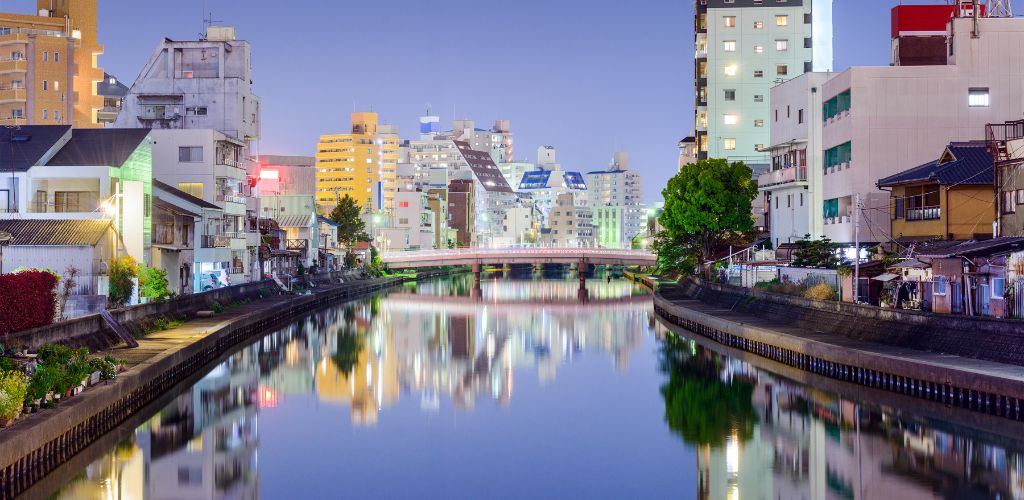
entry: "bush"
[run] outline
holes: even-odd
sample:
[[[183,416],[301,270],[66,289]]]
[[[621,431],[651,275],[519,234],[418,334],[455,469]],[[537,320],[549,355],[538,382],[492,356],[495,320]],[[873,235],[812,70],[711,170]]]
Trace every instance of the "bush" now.
[[[808,288],[803,294],[804,297],[809,299],[823,301],[830,301],[835,299],[835,291],[831,286],[825,283],[819,283]]]
[[[133,278],[138,277],[138,267],[136,261],[129,256],[112,259],[110,266],[109,287],[108,303],[110,307],[114,308],[123,307],[128,303],[134,290],[134,285]]]
[[[117,377],[117,367],[121,362],[121,361],[111,356],[106,356],[102,358],[95,358],[90,361],[92,367],[94,371],[99,371],[103,380],[111,380]]]
[[[168,288],[168,283],[166,271],[143,265],[138,268],[139,276],[139,287],[140,295],[156,301],[161,301],[169,298],[173,295]]]
[[[37,399],[43,399],[48,392],[52,390],[61,374],[55,367],[39,364],[36,368],[35,372],[32,377],[25,397],[25,402],[30,403]]]
[[[16,417],[22,408],[25,397],[28,387],[28,378],[21,372],[16,370],[14,371],[7,371],[0,374],[0,419],[12,419]]]
[[[17,273],[0,275],[0,312],[0,334],[6,334],[46,325],[53,324],[56,311],[58,277],[49,271],[39,270],[28,270]]]

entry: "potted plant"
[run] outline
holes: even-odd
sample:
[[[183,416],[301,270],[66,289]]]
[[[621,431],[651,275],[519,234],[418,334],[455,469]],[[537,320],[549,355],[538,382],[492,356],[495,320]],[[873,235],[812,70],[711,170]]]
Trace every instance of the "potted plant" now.
[[[44,365],[38,365],[31,379],[25,398],[26,403],[37,408],[42,406],[53,383],[53,374],[52,369]]]
[[[28,380],[26,376],[19,371],[7,371],[0,375],[0,427],[9,427],[19,415],[22,409],[28,386]]]

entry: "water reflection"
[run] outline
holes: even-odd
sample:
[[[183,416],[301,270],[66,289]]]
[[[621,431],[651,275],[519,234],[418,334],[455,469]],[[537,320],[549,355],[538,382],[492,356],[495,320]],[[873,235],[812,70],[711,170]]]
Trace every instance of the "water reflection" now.
[[[898,409],[857,402],[782,378],[745,362],[719,354],[690,340],[660,330],[662,366],[668,380],[662,387],[667,425],[681,438],[696,449],[698,499],[771,498],[899,498],[1024,498],[1024,460],[1019,443],[988,442],[965,437],[962,429],[941,429]]]

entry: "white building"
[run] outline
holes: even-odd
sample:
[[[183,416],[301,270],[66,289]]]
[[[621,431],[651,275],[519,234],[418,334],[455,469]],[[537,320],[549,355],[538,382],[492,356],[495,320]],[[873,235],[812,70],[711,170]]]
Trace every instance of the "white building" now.
[[[592,223],[594,214],[588,206],[585,193],[564,192],[559,194],[549,216],[548,224],[549,232],[545,234],[546,238],[545,245],[555,247],[594,247],[595,243]]]
[[[929,161],[950,142],[985,139],[985,125],[1021,118],[1024,112],[1024,54],[1017,48],[1024,40],[1024,18],[979,18],[976,32],[973,18],[953,18],[947,28],[947,64],[926,66],[853,67],[836,75],[822,85],[823,113],[823,201],[824,235],[837,242],[850,243],[855,239],[854,206],[858,197],[863,207],[859,214],[859,237],[861,242],[882,242],[890,239],[889,194],[876,188],[877,180]]]
[[[587,172],[587,180],[588,204],[594,212],[595,237],[598,245],[607,248],[630,248],[632,238],[644,231],[646,224],[644,216],[645,210],[642,203],[642,181],[640,173],[629,169],[628,153],[624,152],[616,152],[609,167],[604,170]]]
[[[231,259],[230,239],[223,235],[223,209],[158,180],[153,179],[154,206],[162,205],[166,208],[165,219],[172,214],[178,219],[186,219],[185,223],[174,220],[174,227],[159,227],[161,221],[154,218],[152,264],[167,272],[170,290],[180,290],[179,294],[198,292],[225,285],[218,273],[209,272],[219,264],[221,269],[228,269],[223,265]],[[193,222],[190,235],[187,221],[190,217]],[[184,233],[176,235],[167,235],[168,230]],[[159,215],[159,210],[154,210],[155,215]],[[207,269],[205,274],[200,269]]]
[[[814,238],[823,237],[822,190],[822,85],[833,73],[807,73],[772,88],[771,93],[772,114],[770,152],[772,160],[770,171],[760,175],[758,179],[759,194],[766,209],[771,241],[776,250],[782,243],[793,243],[809,235]]]
[[[477,128],[473,120],[462,119],[453,121],[453,129],[451,133],[451,139],[466,142],[475,150],[482,151],[489,153],[496,164],[512,161],[514,150],[512,133],[510,127],[510,121],[504,119],[496,120],[495,125],[490,129]]]
[[[811,71],[830,71],[832,67],[832,0],[695,0],[695,21],[696,141],[699,158],[726,158],[731,161],[744,161],[757,172],[768,169],[769,111],[768,94],[772,85]]]

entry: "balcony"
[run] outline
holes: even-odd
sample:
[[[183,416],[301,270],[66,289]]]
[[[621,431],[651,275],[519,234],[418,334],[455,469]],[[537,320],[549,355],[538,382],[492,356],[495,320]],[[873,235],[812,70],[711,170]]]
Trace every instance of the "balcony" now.
[[[201,248],[228,248],[230,245],[230,238],[225,235],[202,235]]]
[[[18,102],[25,102],[27,98],[26,95],[26,91],[24,87],[0,87],[0,104],[6,104]]]
[[[286,239],[285,242],[287,250],[303,250],[308,249],[309,241],[304,239]]]
[[[20,58],[12,58],[8,57],[6,58],[0,58],[0,74],[16,72],[26,72],[27,68],[27,60]]]
[[[807,170],[806,166],[797,166],[771,171],[760,175],[758,179],[758,184],[759,188],[780,185],[797,182],[807,182]]]
[[[937,220],[941,218],[941,208],[938,206],[926,206],[928,207],[914,208],[907,208],[905,218],[908,221]]]

